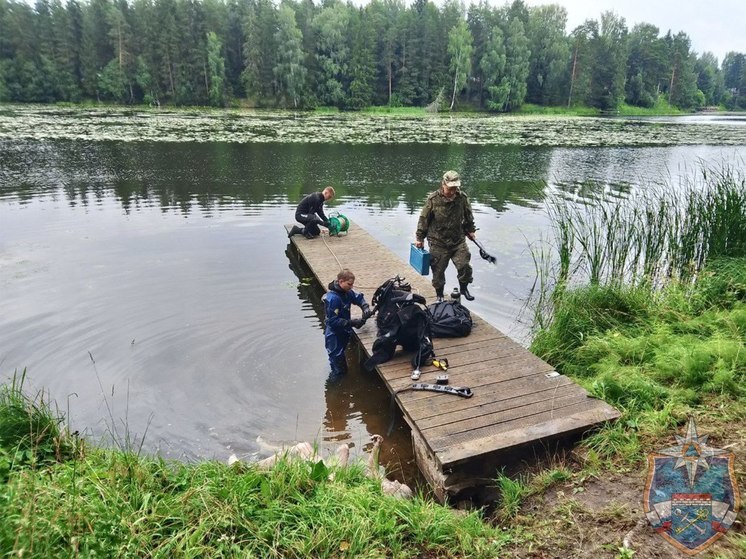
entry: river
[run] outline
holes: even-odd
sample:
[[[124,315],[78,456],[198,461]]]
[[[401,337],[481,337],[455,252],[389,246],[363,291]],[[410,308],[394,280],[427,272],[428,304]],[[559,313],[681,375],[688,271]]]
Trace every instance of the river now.
[[[420,206],[446,169],[457,169],[474,208],[479,237],[499,262],[493,267],[473,252],[475,279],[471,310],[525,346],[529,343],[531,314],[524,306],[535,276],[530,247],[546,235],[545,195],[559,188],[582,200],[591,191],[618,196],[656,181],[676,184],[703,163],[746,168],[746,117],[720,115],[649,119],[600,119],[521,117],[412,118],[348,115],[290,116],[272,113],[63,109],[52,107],[0,106],[0,378],[26,369],[28,390],[46,390],[70,424],[96,442],[126,444],[168,457],[190,460],[264,457],[281,443],[316,439],[325,450],[346,441],[357,455],[375,432],[385,434],[393,418],[394,430],[384,443],[382,461],[406,479],[413,465],[407,429],[390,408],[390,396],[380,381],[354,365],[344,379],[330,380],[322,333],[320,292],[290,255],[283,225],[291,222],[295,205],[304,194],[333,184],[338,196],[329,209],[343,213],[402,258],[401,275],[415,274],[406,264]],[[457,285],[451,268],[446,291]],[[375,286],[363,286],[370,297]]]

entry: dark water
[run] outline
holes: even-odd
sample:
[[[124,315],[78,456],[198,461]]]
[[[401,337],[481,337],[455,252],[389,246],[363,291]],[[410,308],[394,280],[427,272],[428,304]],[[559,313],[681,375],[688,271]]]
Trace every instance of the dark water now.
[[[27,368],[30,387],[47,389],[74,427],[92,436],[144,441],[144,449],[180,458],[264,457],[280,443],[316,439],[325,450],[347,441],[358,454],[374,432],[385,434],[393,417],[394,431],[385,442],[382,457],[392,471],[411,472],[410,434],[390,408],[389,394],[378,379],[353,366],[348,377],[330,382],[323,340],[318,286],[301,281],[310,274],[292,256],[283,230],[301,196],[331,183],[339,194],[332,207],[363,227],[406,262],[421,203],[446,168],[458,169],[474,206],[480,239],[500,260],[494,267],[474,255],[476,301],[469,308],[521,343],[528,344],[530,314],[521,311],[535,276],[529,245],[539,240],[545,228],[543,201],[547,189],[561,188],[581,197],[590,188],[622,194],[638,185],[691,173],[698,161],[743,163],[746,147],[691,146],[619,148],[567,148],[416,144],[378,145],[188,143],[0,139],[0,378]],[[452,269],[446,289],[457,284]],[[415,274],[405,263],[399,273]],[[360,286],[371,294],[375,286]]]

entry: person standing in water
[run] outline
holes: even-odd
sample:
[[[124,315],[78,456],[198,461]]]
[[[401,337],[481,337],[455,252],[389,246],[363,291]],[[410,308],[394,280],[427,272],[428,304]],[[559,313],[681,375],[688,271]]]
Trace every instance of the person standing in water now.
[[[445,281],[445,273],[449,260],[456,266],[461,295],[471,302],[475,298],[468,290],[468,285],[473,281],[472,270],[470,263],[471,255],[466,243],[466,236],[472,240],[476,238],[476,231],[472,209],[467,197],[460,189],[461,183],[459,174],[451,169],[444,174],[439,189],[429,195],[419,217],[416,233],[415,247],[423,248],[425,237],[429,242],[430,263],[433,276],[432,281],[438,302],[443,301]]]
[[[353,328],[361,328],[367,319],[373,314],[363,294],[352,290],[356,276],[348,269],[343,269],[337,274],[337,279],[329,284],[328,291],[322,298],[325,309],[325,344],[333,376],[347,373],[347,365],[345,355],[345,350],[350,338]],[[353,304],[362,308],[362,318],[352,320],[350,309]]]

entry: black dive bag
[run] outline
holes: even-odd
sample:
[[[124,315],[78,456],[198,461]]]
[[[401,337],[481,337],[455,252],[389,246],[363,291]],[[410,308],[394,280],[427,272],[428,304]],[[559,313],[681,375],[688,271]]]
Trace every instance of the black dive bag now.
[[[428,307],[431,317],[431,333],[433,338],[463,337],[469,335],[472,329],[473,323],[470,312],[467,308],[455,301],[443,301],[432,304]]]

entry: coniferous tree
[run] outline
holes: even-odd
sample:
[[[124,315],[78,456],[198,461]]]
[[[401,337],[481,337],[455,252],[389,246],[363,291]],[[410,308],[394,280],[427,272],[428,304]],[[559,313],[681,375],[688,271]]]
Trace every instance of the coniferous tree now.
[[[132,37],[128,15],[128,5],[126,1],[121,0],[108,7],[107,19],[109,30],[109,36],[113,49],[114,55],[104,68],[100,78],[100,89],[109,98],[119,102],[132,102],[134,97],[132,84],[134,80],[135,62],[131,45]]]
[[[710,52],[705,52],[700,56],[696,58],[694,70],[697,77],[697,88],[703,93],[706,105],[715,105],[719,104],[723,96],[724,90],[724,85],[723,78],[718,66],[718,59]]]
[[[722,70],[724,82],[728,97],[726,106],[730,109],[746,108],[746,54],[732,51],[727,53],[723,61]]]
[[[319,10],[315,5],[313,0],[299,0],[299,4],[294,8],[298,27],[302,34],[302,50],[304,54],[304,66],[307,71],[306,82],[307,86],[304,96],[306,105],[313,106],[316,104],[315,92],[317,88],[316,78],[319,74],[318,65],[315,54],[316,44],[316,36],[313,26],[313,19]]]
[[[157,25],[157,19],[156,8],[153,0],[135,0],[133,7],[134,16],[132,22],[134,65],[133,88],[135,92],[135,96],[138,101],[158,106],[163,92],[159,89],[161,64],[159,44],[159,31]]]
[[[642,22],[627,33],[623,18],[604,13],[598,23],[592,19],[565,37],[566,10],[555,5],[529,7],[521,0],[493,8],[484,0],[471,4],[466,19],[463,0],[447,0],[439,7],[430,0],[413,0],[408,8],[402,0],[371,0],[361,8],[335,0],[279,0],[201,0],[33,0],[0,0],[0,100],[42,102],[89,99],[131,102],[221,105],[242,97],[263,105],[311,106],[319,101],[345,108],[359,108],[372,104],[423,106],[446,95],[454,106],[459,99],[495,110],[513,110],[526,100],[544,105],[562,102],[614,109],[623,99],[634,105],[653,106],[661,93],[675,106],[686,109],[721,103],[732,109],[746,105],[746,66],[743,53],[728,53],[721,70],[712,54],[695,55],[685,32],[660,37],[658,28]],[[467,35],[461,34],[465,20],[472,53],[466,65],[456,56]],[[299,61],[296,45],[301,42]]]
[[[208,59],[207,52],[207,33],[203,5],[196,0],[181,0],[179,43],[179,57],[180,63],[178,67],[179,83],[176,93],[176,100],[178,104],[207,104],[209,93]]]
[[[68,0],[66,7],[68,29],[67,30],[68,65],[70,70],[72,83],[70,91],[70,100],[76,102],[81,100],[83,93],[82,89],[83,79],[83,47],[84,19],[82,7],[78,0]]]
[[[58,92],[56,86],[58,78],[53,45],[54,32],[50,5],[48,0],[37,0],[35,7],[35,18],[36,54],[34,58],[36,69],[33,82],[34,101],[47,102],[54,102],[58,97]]]
[[[603,110],[616,109],[624,99],[624,89],[626,72],[627,50],[627,29],[624,19],[611,12],[604,12],[601,17],[601,27],[600,32],[594,36],[591,44],[594,56],[590,97],[589,104]]]
[[[571,39],[570,77],[569,81],[567,106],[586,104],[590,98],[590,90],[594,59],[592,45],[593,40],[598,34],[598,22],[594,20],[587,20],[572,32]]]
[[[491,31],[489,22],[491,9],[485,0],[481,0],[478,4],[471,3],[467,15],[467,23],[473,39],[472,66],[472,78],[469,83],[467,98],[476,98],[477,104],[481,107],[483,104],[485,93],[485,76],[483,67],[481,63],[486,51]]]
[[[423,102],[428,103],[434,100],[441,92],[448,81],[446,60],[447,56],[447,37],[445,24],[442,20],[436,6],[428,0],[422,7],[419,23],[423,39],[422,44],[422,58],[413,62],[419,65],[418,73],[421,83],[421,88],[426,96]]]
[[[659,94],[667,80],[666,76],[668,71],[667,50],[665,43],[659,36],[659,28],[644,22],[635,26],[630,33],[628,41],[629,53],[627,63],[627,72],[625,98],[628,103],[638,106],[651,107],[656,103]]]
[[[561,102],[562,96],[562,86],[566,78],[567,62],[569,55],[568,40],[565,35],[565,30],[567,19],[567,12],[564,8],[557,5],[547,5],[529,9],[529,22],[527,32],[531,52],[529,74],[527,85],[527,98],[529,102],[545,105],[554,104]]]
[[[397,65],[394,92],[397,105],[410,106],[416,104],[416,99],[421,96],[419,85],[418,67],[414,62],[419,56],[421,46],[417,31],[415,11],[406,8],[397,24]]]
[[[692,109],[700,104],[697,94],[696,77],[694,70],[695,55],[690,50],[690,40],[686,33],[678,32],[670,41],[670,81],[668,89],[669,102],[674,106],[684,109]]]
[[[374,95],[374,84],[376,69],[374,53],[376,37],[374,28],[372,24],[372,17],[368,8],[361,8],[351,14],[350,23],[350,35],[352,39],[350,61],[350,92],[347,107],[353,109],[361,109],[372,104]]]
[[[111,0],[91,0],[84,12],[82,60],[83,74],[83,89],[90,96],[100,100],[100,90],[99,79],[105,67],[115,56],[114,48],[110,39],[110,28],[109,21],[112,4]]]
[[[520,107],[524,102],[527,90],[527,82],[531,53],[528,39],[525,34],[523,22],[519,18],[515,17],[509,22],[505,39],[506,43],[506,52],[505,85],[508,91],[504,106],[506,110],[514,110]]]
[[[510,90],[509,82],[505,74],[506,56],[504,36],[500,27],[495,25],[490,32],[480,64],[482,72],[485,78],[486,104],[489,110],[496,111],[503,111],[507,103]]]
[[[156,46],[157,53],[154,59],[160,62],[157,82],[159,90],[163,92],[165,98],[173,102],[176,98],[179,81],[178,67],[180,63],[179,50],[179,33],[177,15],[177,5],[175,0],[158,0],[155,5],[155,12],[158,31]]]
[[[273,71],[278,84],[278,91],[282,99],[283,105],[298,108],[300,104],[306,78],[306,69],[303,64],[305,58],[302,49],[302,34],[296,23],[295,13],[290,6],[281,6],[278,13],[278,29],[275,35],[275,41],[278,46],[277,61]]]
[[[245,39],[243,27],[242,23],[246,16],[246,3],[235,0],[229,0],[227,7],[224,42],[227,89],[229,95],[235,97],[243,97],[245,92],[241,78],[241,74],[243,67],[243,47]]]
[[[274,97],[275,89],[274,70],[276,49],[274,39],[274,34],[276,27],[276,13],[271,0],[250,0],[244,27],[244,34],[246,39],[244,45],[244,70],[241,75],[247,94],[261,102],[271,101]]]
[[[319,65],[318,87],[317,94],[321,104],[342,107],[346,103],[347,95],[346,87],[349,58],[349,50],[346,40],[349,15],[347,6],[338,2],[331,2],[314,17],[313,24],[317,39],[316,57]]]
[[[399,33],[398,21],[405,9],[402,0],[372,0],[370,5],[375,26],[378,32],[377,57],[379,66],[377,82],[379,86],[379,99],[389,105],[393,105],[394,81],[399,65],[398,55]]]

